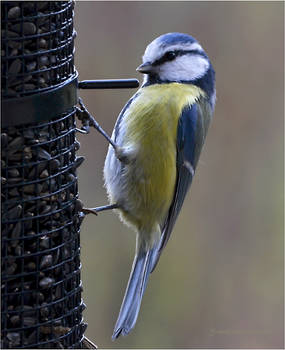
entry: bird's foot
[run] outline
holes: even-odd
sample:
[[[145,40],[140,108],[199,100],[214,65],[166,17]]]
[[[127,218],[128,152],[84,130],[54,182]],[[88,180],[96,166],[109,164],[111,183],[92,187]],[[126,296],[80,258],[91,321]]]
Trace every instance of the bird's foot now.
[[[80,121],[81,119],[82,125],[83,125],[81,129],[75,129],[79,132],[84,133],[89,133],[90,127],[94,127],[100,134],[104,136],[104,137],[116,150],[117,146],[113,141],[109,135],[104,130],[90,113],[87,109],[83,102],[81,98],[79,96],[78,102],[81,108],[77,107],[76,106],[77,112],[77,116]]]

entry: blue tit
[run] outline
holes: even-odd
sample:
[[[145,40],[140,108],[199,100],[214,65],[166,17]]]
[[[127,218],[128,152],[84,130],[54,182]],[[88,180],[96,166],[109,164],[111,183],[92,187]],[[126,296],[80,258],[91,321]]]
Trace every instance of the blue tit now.
[[[134,229],[137,235],[135,256],[127,287],[112,338],[114,339],[121,335],[126,335],[134,328],[139,312],[142,299],[150,274],[154,270],[163,249],[168,241],[188,190],[191,184],[215,106],[215,72],[206,53],[198,42],[190,35],[179,33],[169,33],[158,37],[148,45],[143,56],[143,62],[136,70],[144,74],[143,85],[127,103],[120,114],[115,125],[104,166],[104,177],[111,208],[115,209],[124,223]]]

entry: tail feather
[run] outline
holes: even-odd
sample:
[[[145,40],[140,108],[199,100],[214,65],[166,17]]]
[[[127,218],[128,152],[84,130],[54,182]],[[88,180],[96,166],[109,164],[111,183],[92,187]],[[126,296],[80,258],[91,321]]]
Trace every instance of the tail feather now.
[[[153,264],[154,257],[157,253],[157,248],[156,246],[150,250],[146,251],[144,249],[140,249],[135,257],[132,269],[123,301],[117,321],[114,330],[112,338],[114,340],[121,335],[127,335],[133,328],[136,322],[140,308],[142,297],[144,293]]]

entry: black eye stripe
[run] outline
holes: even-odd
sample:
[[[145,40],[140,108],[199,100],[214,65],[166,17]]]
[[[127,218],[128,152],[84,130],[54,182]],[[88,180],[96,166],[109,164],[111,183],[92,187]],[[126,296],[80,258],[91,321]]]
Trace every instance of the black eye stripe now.
[[[152,65],[155,66],[162,64],[166,62],[172,61],[172,60],[176,58],[174,57],[181,56],[191,53],[191,54],[195,54],[203,56],[205,56],[206,55],[202,52],[198,50],[172,50],[174,51],[169,51],[164,54],[161,58],[153,62]],[[171,53],[173,53],[172,55],[168,55]]]

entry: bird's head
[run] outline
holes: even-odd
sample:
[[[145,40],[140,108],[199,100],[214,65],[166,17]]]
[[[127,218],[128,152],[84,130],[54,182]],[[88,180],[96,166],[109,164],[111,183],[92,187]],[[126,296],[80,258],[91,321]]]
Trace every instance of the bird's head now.
[[[169,33],[160,36],[150,43],[146,49],[142,59],[143,63],[136,70],[146,75],[143,83],[147,84],[175,82],[192,83],[202,82],[204,79],[213,86],[211,88],[211,94],[214,90],[214,71],[207,55],[197,40],[188,34],[176,33]],[[211,87],[201,87],[205,90]]]

